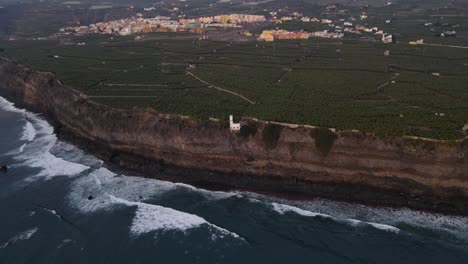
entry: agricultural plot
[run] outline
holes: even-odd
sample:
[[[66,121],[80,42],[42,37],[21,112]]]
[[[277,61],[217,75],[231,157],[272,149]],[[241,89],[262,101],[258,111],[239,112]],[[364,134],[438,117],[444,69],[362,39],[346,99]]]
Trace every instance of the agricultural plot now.
[[[1,42],[2,55],[39,70],[52,72],[66,84],[85,93],[90,99],[113,107],[130,108],[153,108],[160,112],[191,115],[206,119],[210,117],[225,119],[230,113],[237,117],[248,116],[283,122],[306,124],[343,129],[357,129],[395,135],[406,134],[441,139],[453,139],[465,137],[462,126],[468,122],[468,50],[443,47],[413,46],[402,44],[387,45],[347,40],[322,41],[311,39],[302,41],[254,42],[237,43],[202,40],[190,35],[177,36],[169,34],[149,34],[141,41],[136,41],[132,38],[93,36],[68,41],[72,43],[87,42],[84,46],[68,45],[61,41],[27,41]],[[383,56],[386,49],[390,52],[390,56]]]

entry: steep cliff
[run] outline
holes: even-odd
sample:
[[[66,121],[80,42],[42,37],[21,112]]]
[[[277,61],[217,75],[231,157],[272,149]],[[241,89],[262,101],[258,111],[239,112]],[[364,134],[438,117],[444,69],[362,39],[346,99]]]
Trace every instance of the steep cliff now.
[[[0,95],[27,109],[42,113],[56,128],[59,135],[78,144],[105,159],[126,168],[144,172],[146,176],[199,184],[286,194],[296,197],[324,197],[384,205],[406,206],[415,208],[460,214],[468,214],[468,170],[467,139],[454,142],[417,139],[408,137],[380,137],[355,131],[333,131],[328,129],[272,123],[246,118],[248,124],[238,133],[230,133],[228,127],[222,122],[211,121],[203,122],[195,118],[163,114],[150,110],[128,110],[114,109],[91,102],[77,91],[64,86],[52,74],[33,71],[20,65],[5,62],[0,64]]]

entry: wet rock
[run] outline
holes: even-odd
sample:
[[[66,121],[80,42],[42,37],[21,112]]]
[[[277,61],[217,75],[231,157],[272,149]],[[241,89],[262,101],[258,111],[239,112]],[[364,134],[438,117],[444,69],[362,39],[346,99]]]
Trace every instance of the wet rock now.
[[[95,198],[91,195],[89,195],[88,198],[88,200],[93,200]]]
[[[0,168],[0,172],[7,173],[8,169],[6,165],[2,165]]]

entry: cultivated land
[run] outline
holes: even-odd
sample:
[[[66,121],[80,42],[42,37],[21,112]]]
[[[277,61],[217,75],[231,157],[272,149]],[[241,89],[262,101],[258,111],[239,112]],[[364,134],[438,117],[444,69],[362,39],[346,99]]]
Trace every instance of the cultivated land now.
[[[132,37],[116,37],[93,35],[67,40],[77,43],[85,40],[86,46],[67,45],[57,40],[0,42],[1,55],[38,70],[52,72],[67,85],[80,90],[92,100],[114,107],[133,108],[153,108],[160,112],[190,115],[206,119],[213,117],[226,120],[228,115],[257,117],[261,119],[345,129],[356,129],[388,134],[405,134],[440,139],[456,139],[466,136],[461,127],[468,122],[468,49],[401,44],[387,45],[348,40],[329,40],[311,39],[302,41],[254,42],[237,43],[201,40],[195,35],[175,33],[156,33],[146,35],[143,41],[137,41]],[[390,50],[390,56],[383,56],[386,50]]]
[[[151,108],[163,113],[175,113],[199,117],[205,120],[212,117],[225,121],[230,113],[237,118],[249,116],[267,120],[345,129],[356,129],[384,134],[399,135],[404,134],[439,139],[458,139],[467,136],[462,130],[468,120],[468,21],[466,1],[454,0],[443,5],[437,0],[394,0],[390,6],[387,0],[307,0],[303,1],[203,0],[188,3],[176,0],[159,2],[122,0],[113,2],[112,8],[96,9],[94,1],[84,1],[73,5],[52,1],[37,3],[5,3],[0,14],[0,55],[37,70],[52,72],[68,86],[81,91],[94,101],[118,108]],[[280,29],[311,32],[336,29],[327,24],[304,22],[300,20],[244,25],[242,29],[209,31],[205,35],[209,40],[198,40],[202,36],[185,33],[151,33],[142,35],[142,40],[135,40],[136,35],[121,37],[108,35],[54,36],[61,27],[82,25],[128,17],[140,13],[145,17],[164,15],[172,18],[208,16],[230,13],[245,13],[270,16],[271,11],[278,12],[278,18],[300,12],[305,16],[336,20],[354,17],[353,24],[374,27],[396,37],[397,44],[383,44],[372,34],[345,34],[344,39],[332,40],[312,38],[308,40],[284,40],[268,43],[255,40],[263,30]],[[456,37],[441,37],[440,32],[456,31]],[[423,39],[429,45],[407,45],[418,39]],[[242,33],[249,30],[254,36],[246,37]],[[365,20],[358,19],[362,13],[368,16]],[[388,49],[390,56],[383,56]],[[7,41],[11,36],[15,41]],[[151,6],[155,9],[143,9]]]

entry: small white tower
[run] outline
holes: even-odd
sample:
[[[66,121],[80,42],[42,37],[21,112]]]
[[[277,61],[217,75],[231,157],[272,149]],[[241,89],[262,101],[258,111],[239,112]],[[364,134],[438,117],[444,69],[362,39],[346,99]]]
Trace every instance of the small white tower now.
[[[240,131],[240,123],[234,123],[233,120],[233,115],[231,115],[229,116],[230,126],[230,131],[233,132]]]

